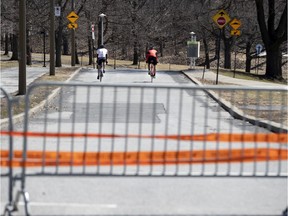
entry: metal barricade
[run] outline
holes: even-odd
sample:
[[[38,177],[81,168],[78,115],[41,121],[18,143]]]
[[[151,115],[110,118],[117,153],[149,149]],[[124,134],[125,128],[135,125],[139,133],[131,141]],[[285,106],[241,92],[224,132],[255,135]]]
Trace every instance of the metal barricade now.
[[[14,145],[17,149],[10,146],[10,156],[13,151],[13,159],[1,158],[1,165],[7,167],[9,163],[21,168],[21,188],[14,203],[18,201],[20,195],[24,196],[26,215],[29,215],[28,204],[28,196],[25,186],[27,176],[131,176],[195,177],[287,177],[287,88],[264,88],[199,86],[185,85],[162,86],[150,85],[126,85],[63,83],[36,83],[27,90],[24,129],[16,128],[7,134],[23,138],[24,146],[14,140]],[[30,112],[34,94],[40,90],[47,100],[39,110]],[[48,97],[52,88],[58,88],[58,92],[54,98]]]
[[[1,87],[0,86],[1,104],[1,116],[5,116],[6,118],[1,120],[1,126],[3,123],[3,130],[7,131],[7,136],[8,134],[6,141],[4,141],[1,136],[1,161],[3,157],[4,158],[7,159],[7,163],[5,167],[1,169],[1,176],[4,176],[8,178],[8,202],[6,206],[5,207],[4,214],[11,212],[13,208],[13,195],[14,175],[14,171],[13,167],[12,162],[14,158],[13,155],[13,138],[12,133],[14,129],[13,128],[13,111],[12,107],[13,102],[15,102],[11,96]]]

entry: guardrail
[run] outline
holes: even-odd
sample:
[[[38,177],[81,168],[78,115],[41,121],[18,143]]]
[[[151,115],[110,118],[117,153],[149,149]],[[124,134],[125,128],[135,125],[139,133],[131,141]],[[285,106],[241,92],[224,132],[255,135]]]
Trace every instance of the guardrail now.
[[[130,176],[196,177],[287,177],[287,117],[287,88],[212,87],[187,86],[125,85],[95,84],[63,83],[38,83],[29,87],[25,100],[25,118],[22,127],[18,128],[13,127],[11,97],[2,89],[6,96],[10,122],[8,130],[2,130],[1,165],[9,177],[9,200],[4,214],[11,215],[17,208],[17,204],[21,196],[24,196],[25,212],[29,216],[29,197],[26,187],[27,176]],[[45,101],[39,109],[31,113],[34,94],[42,90]],[[16,179],[22,182],[15,199],[12,197]],[[58,92],[54,98],[48,97],[52,87],[58,87]]]

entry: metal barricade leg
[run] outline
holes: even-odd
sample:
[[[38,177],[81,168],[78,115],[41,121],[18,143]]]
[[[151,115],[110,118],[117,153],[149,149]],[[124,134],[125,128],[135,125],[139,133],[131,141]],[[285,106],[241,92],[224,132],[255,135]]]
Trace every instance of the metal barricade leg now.
[[[14,203],[13,204],[13,211],[18,211],[18,205],[20,198],[21,194],[23,197],[24,201],[25,215],[27,216],[31,215],[29,213],[29,193],[22,190],[21,190],[17,192],[16,198]]]
[[[13,131],[13,112],[12,105],[13,99],[4,89],[0,87],[0,91],[1,93],[7,101],[7,113],[8,123],[9,139],[9,144],[8,169],[8,176],[9,180],[8,191],[8,204],[6,204],[4,211],[4,215],[8,215],[10,216],[13,211],[14,211],[13,202],[13,194],[14,180],[14,176],[12,164],[13,156],[13,136],[11,135]]]
[[[8,204],[5,205],[4,211],[3,215],[6,216],[6,215],[11,216],[13,212],[18,211],[18,206],[19,200],[21,195],[23,195],[25,211],[25,216],[29,216],[29,205],[28,207],[29,199],[29,193],[24,191],[25,185],[22,180],[26,177],[22,175],[21,182],[21,190],[17,192],[15,200],[14,199],[13,194],[13,190],[15,185],[15,181],[20,179],[14,176],[13,167],[13,156],[14,158],[13,151],[14,151],[13,144],[13,135],[12,135],[14,130],[13,125],[13,114],[12,103],[15,102],[11,96],[2,88],[0,87],[1,92],[7,100],[7,111],[8,119],[9,145],[8,149],[9,153],[8,158],[8,173],[7,175],[9,179],[8,194]]]

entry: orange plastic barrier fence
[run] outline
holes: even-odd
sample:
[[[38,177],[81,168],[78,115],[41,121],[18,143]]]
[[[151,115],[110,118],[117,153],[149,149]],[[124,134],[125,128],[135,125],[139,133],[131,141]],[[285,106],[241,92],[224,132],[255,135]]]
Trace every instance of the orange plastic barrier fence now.
[[[115,165],[150,165],[173,164],[215,163],[222,162],[222,163],[229,162],[248,162],[261,161],[288,160],[288,154],[286,149],[276,149],[260,148],[258,149],[229,149],[213,150],[177,151],[142,152],[99,152],[101,153],[94,152],[73,152],[75,153],[67,152],[54,152],[32,151],[27,151],[27,158],[25,162],[22,161],[22,151],[13,151],[13,159],[10,164],[14,167],[20,167],[25,166],[29,167],[44,166],[70,166]],[[9,151],[5,150],[1,150],[1,166],[9,166]]]
[[[18,132],[0,131],[0,135],[22,136],[35,137],[60,137],[64,138],[66,137],[81,138],[85,137],[96,138],[139,138],[162,139],[168,139],[188,141],[208,141],[231,142],[261,142],[282,143],[287,144],[288,140],[288,133],[281,133],[277,134],[273,133],[245,134],[237,134],[223,133],[219,134],[217,133],[194,135],[129,135],[111,134],[77,133],[58,133],[44,132],[46,133],[38,132]]]

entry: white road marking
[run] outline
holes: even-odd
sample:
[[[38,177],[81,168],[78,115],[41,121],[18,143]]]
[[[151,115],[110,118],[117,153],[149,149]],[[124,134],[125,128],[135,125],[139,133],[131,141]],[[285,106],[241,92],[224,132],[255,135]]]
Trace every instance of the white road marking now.
[[[63,207],[78,207],[85,208],[89,207],[100,208],[116,208],[118,207],[117,204],[97,204],[79,203],[64,203],[42,202],[29,202],[29,206],[46,206]],[[24,202],[19,202],[18,205],[24,205]]]

